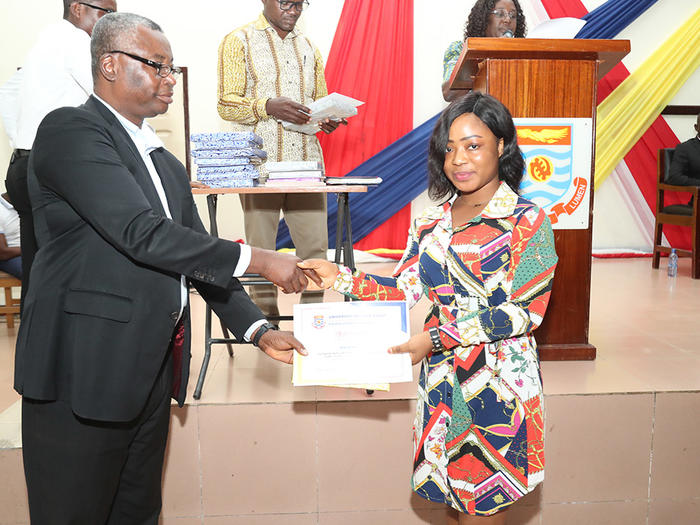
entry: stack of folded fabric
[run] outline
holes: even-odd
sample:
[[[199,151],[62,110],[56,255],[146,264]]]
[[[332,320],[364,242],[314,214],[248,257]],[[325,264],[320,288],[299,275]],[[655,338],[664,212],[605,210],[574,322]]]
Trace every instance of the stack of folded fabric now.
[[[267,177],[266,186],[304,186],[325,185],[323,175],[323,167],[321,162],[315,161],[286,161],[282,162],[266,162],[264,168],[267,173]]]
[[[256,185],[259,177],[258,166],[264,162],[267,157],[266,152],[261,149],[263,142],[262,138],[252,132],[221,132],[217,133],[207,133],[191,134],[192,145],[191,154],[197,167],[197,180],[213,188],[232,187],[248,187]]]

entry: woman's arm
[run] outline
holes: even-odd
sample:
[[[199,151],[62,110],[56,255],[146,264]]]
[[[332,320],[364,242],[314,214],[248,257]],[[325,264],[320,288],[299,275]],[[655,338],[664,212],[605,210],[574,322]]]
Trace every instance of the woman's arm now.
[[[342,294],[361,300],[407,300],[410,308],[416,304],[423,294],[423,285],[420,279],[418,259],[419,255],[419,246],[414,224],[410,230],[406,250],[392,277],[382,277],[357,270],[353,272],[350,268],[319,259],[312,259],[299,263],[299,267],[309,272],[314,272],[323,280],[323,288],[332,288]]]
[[[4,234],[0,234],[0,260],[5,261],[21,255],[21,247],[9,247],[7,244],[6,238]]]

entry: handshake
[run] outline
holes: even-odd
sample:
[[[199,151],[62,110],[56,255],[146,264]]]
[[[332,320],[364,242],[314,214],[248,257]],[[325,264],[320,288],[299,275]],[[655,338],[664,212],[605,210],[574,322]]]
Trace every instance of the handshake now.
[[[320,259],[312,259],[304,261],[293,255],[251,247],[251,259],[247,272],[259,274],[274,284],[285,293],[299,293],[307,288],[314,289],[329,288],[334,283],[338,270],[337,265],[328,261]],[[257,342],[260,349],[271,358],[289,364],[293,362],[294,350],[303,355],[308,355],[302,343],[296,339],[290,331],[265,331]]]
[[[322,259],[311,259],[304,261],[293,255],[270,251],[252,247],[251,260],[247,272],[259,274],[274,284],[285,293],[299,293],[307,289],[324,289],[329,288],[334,284],[338,269],[337,265]]]

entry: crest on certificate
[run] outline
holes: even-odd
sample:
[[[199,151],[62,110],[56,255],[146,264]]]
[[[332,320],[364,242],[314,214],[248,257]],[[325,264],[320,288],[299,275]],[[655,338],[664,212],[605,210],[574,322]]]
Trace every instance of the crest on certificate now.
[[[324,315],[314,315],[313,318],[312,326],[317,329],[320,329],[325,327],[326,323]]]

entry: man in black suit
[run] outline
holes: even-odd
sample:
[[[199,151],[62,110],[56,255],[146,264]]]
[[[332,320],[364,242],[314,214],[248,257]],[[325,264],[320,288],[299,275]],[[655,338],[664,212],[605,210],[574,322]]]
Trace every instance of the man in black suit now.
[[[298,258],[209,237],[198,217],[184,167],[161,144],[144,119],[165,112],[172,100],[175,77],[171,47],[158,25],[136,14],[108,14],[95,26],[91,43],[94,95],[79,108],[61,108],[49,114],[39,128],[30,159],[28,181],[39,248],[34,264],[16,349],[15,389],[23,395],[22,425],[25,469],[32,524],[156,524],[161,506],[161,476],[168,429],[170,397],[184,401],[189,369],[189,313],[186,284],[192,284],[238,338],[248,338],[274,359],[290,362],[295,349],[303,353],[303,346],[290,333],[273,330],[233,276],[247,271],[261,274],[287,292],[301,292],[307,279],[295,265]]]
[[[668,184],[690,186],[700,186],[700,114],[698,114],[697,121],[694,126],[696,132],[696,136],[680,144],[675,148],[671,164],[666,181]]]

